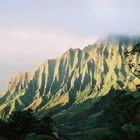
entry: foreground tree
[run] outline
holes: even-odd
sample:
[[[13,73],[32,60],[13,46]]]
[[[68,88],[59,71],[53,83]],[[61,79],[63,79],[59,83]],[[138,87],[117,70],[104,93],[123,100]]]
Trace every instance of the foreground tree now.
[[[37,124],[37,119],[34,115],[32,110],[30,109],[22,111],[13,111],[9,116],[8,123],[8,127],[9,129],[8,134],[11,139],[15,139],[23,136],[27,134],[32,132],[34,129],[36,122]]]
[[[42,134],[50,136],[52,136],[53,130],[52,124],[53,122],[51,118],[51,116],[44,116],[44,117],[40,119],[35,116],[33,112],[33,110],[29,109],[28,110],[20,111],[14,111],[10,114],[8,119],[6,121],[4,120],[0,120],[0,136],[3,136],[8,138],[8,140],[24,140],[25,136],[32,133],[39,134],[43,135]]]
[[[35,129],[34,129],[37,134],[47,134],[51,135],[53,132],[53,125],[52,127],[53,121],[50,115],[46,114],[48,115],[43,116],[42,118],[38,120],[38,123],[36,123]]]
[[[140,43],[138,43],[138,45],[137,43],[131,51],[127,51],[124,53],[125,59],[125,63],[128,67],[131,73],[135,76],[140,79]]]

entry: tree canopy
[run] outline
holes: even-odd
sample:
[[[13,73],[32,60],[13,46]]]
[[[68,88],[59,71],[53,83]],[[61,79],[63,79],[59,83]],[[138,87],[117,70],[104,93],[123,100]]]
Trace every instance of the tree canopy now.
[[[0,136],[3,136],[8,138],[8,140],[24,140],[25,136],[31,133],[39,134],[43,135],[45,135],[43,134],[52,136],[53,130],[53,129],[52,125],[53,121],[50,115],[47,114],[47,115],[41,118],[37,118],[34,114],[33,110],[30,109],[22,111],[16,110],[18,111],[14,111],[8,116],[10,117],[6,120],[0,120]]]
[[[124,53],[125,59],[125,63],[128,67],[131,73],[136,76],[136,77],[140,79],[140,43],[137,43],[132,49],[131,51],[127,51]]]
[[[109,114],[109,122],[116,123],[114,124],[122,125],[126,123],[135,123],[135,118],[138,113],[139,113],[140,109],[140,98],[137,98],[132,95],[126,94],[123,92],[124,93],[119,93],[115,96],[113,98],[107,109],[104,111]]]

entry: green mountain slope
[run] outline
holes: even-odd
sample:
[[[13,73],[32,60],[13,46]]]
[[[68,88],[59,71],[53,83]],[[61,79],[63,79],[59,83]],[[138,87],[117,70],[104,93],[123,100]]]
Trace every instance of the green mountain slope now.
[[[62,114],[68,116],[72,113],[81,111],[85,110],[90,107],[97,102],[104,96],[108,93],[111,88],[119,89],[124,88],[128,90],[136,90],[134,85],[140,82],[138,79],[131,75],[129,71],[125,68],[124,61],[124,52],[131,49],[134,45],[140,41],[140,37],[114,36],[109,36],[100,39],[94,44],[86,47],[82,50],[78,49],[70,49],[64,54],[56,59],[48,60],[35,69],[26,73],[19,73],[12,77],[9,82],[7,86],[7,91],[4,96],[0,98],[0,106],[1,116],[11,113],[12,110],[19,109],[24,109],[31,108],[35,110],[38,115],[42,115],[50,110],[58,116]]]

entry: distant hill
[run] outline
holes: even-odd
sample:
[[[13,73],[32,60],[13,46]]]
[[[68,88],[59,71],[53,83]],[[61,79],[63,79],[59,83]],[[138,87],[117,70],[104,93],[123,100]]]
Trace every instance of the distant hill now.
[[[82,50],[78,49],[70,49],[65,53],[61,56],[55,59],[48,60],[40,65],[35,69],[26,73],[18,73],[11,78],[7,86],[7,91],[4,95],[0,100],[0,109],[2,115],[11,113],[12,110],[19,109],[24,109],[31,108],[35,110],[38,115],[42,115],[50,110],[55,114],[61,114],[61,112],[69,113],[71,112],[81,111],[85,109],[95,102],[99,98],[107,94],[112,86],[116,89],[120,89],[135,90],[135,81],[137,84],[138,79],[131,75],[125,67],[124,62],[124,52],[132,48],[136,43],[140,42],[140,37],[133,37],[118,35],[114,35],[101,38],[95,43],[86,47]]]

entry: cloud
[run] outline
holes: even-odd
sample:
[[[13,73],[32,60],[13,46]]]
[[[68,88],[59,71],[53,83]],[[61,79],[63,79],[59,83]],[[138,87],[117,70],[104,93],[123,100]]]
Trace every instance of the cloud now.
[[[0,33],[1,40],[0,45],[1,46],[0,49],[2,51],[9,55],[22,54],[38,54],[40,55],[48,52],[48,55],[46,55],[46,58],[53,57],[60,55],[69,48],[82,48],[88,44],[90,43],[94,43],[97,37],[93,36],[94,37],[85,37],[69,35],[59,31],[53,31],[47,30],[49,31],[33,30],[10,30],[8,31],[4,31]],[[60,51],[59,52],[57,55],[56,51]],[[5,54],[0,54],[3,55]]]

